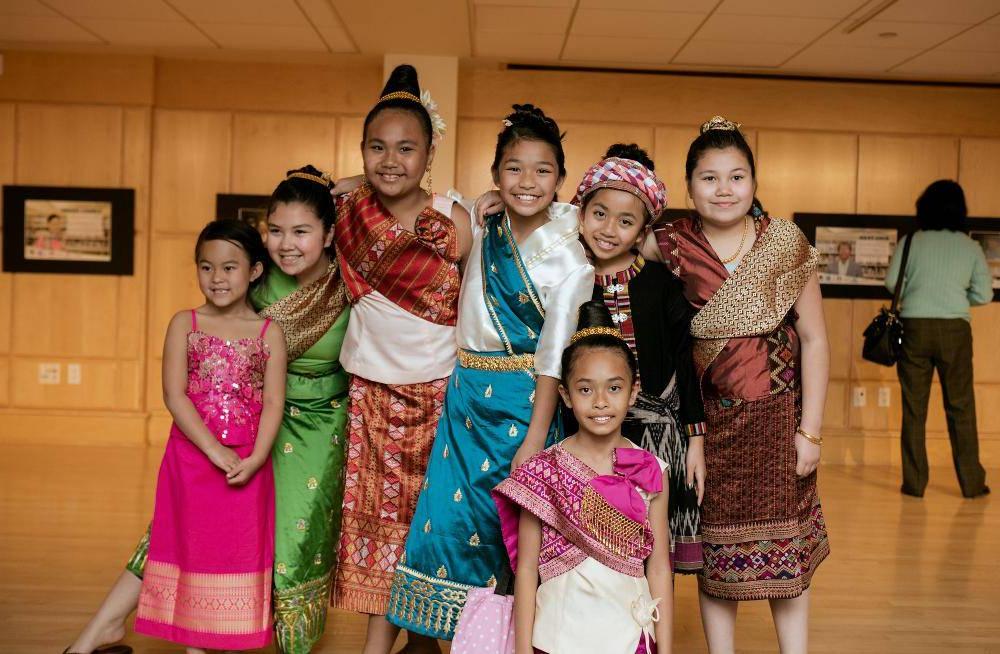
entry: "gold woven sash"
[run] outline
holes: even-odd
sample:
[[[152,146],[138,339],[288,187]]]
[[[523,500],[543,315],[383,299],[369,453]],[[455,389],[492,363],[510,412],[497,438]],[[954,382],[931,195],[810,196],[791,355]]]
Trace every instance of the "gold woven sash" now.
[[[807,241],[799,228],[789,220],[771,219],[753,247],[734,272],[720,287],[691,321],[690,332],[695,339],[693,355],[697,368],[703,373],[721,352],[731,338],[767,334],[774,330],[786,316],[801,293],[817,265],[818,253]]]
[[[345,286],[339,272],[337,263],[334,259],[324,275],[313,283],[299,289],[258,312],[263,317],[269,318],[280,325],[284,333],[289,361],[295,360],[316,343],[331,327],[347,305],[348,299]]]

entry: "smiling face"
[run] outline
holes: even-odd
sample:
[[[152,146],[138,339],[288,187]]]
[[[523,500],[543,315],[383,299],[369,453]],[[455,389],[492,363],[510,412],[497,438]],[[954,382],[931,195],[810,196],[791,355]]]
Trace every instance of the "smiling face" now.
[[[588,197],[582,213],[580,230],[582,237],[598,263],[603,267],[617,271],[626,268],[634,259],[633,251],[645,234],[646,213],[644,204],[634,195],[626,191],[604,188],[596,191]]]
[[[533,217],[548,209],[565,178],[559,175],[555,152],[552,146],[542,141],[527,139],[518,139],[506,148],[497,169],[493,171],[494,181],[498,188],[502,200],[511,216]]]
[[[379,195],[385,198],[400,198],[417,191],[423,176],[433,160],[434,148],[429,142],[418,118],[409,111],[397,109],[385,109],[378,113],[368,125],[362,147],[363,164],[365,176]]]
[[[327,230],[320,219],[312,209],[303,203],[278,203],[268,218],[268,234],[266,240],[266,245],[272,261],[280,267],[282,271],[301,280],[314,278],[317,271],[321,274],[325,271],[329,261],[326,251],[331,244],[334,236],[332,228]]]
[[[208,303],[220,309],[238,303],[245,302],[250,283],[262,274],[263,266],[259,262],[252,266],[247,252],[240,246],[230,241],[220,239],[206,241],[202,243],[198,253],[197,261],[199,286]]]
[[[596,436],[609,436],[618,435],[629,408],[634,402],[637,391],[628,363],[621,352],[605,347],[589,347],[574,356],[567,383],[559,389],[564,402],[572,411],[580,426],[580,430]]]
[[[704,222],[720,227],[726,227],[743,220],[750,210],[756,188],[755,182],[751,175],[750,165],[745,155],[733,146],[721,149],[708,149],[701,156],[688,181],[688,191],[698,214]]]

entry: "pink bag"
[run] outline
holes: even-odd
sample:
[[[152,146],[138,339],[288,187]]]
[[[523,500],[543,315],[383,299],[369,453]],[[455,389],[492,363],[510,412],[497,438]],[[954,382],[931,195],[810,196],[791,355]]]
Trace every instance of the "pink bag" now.
[[[473,588],[468,591],[466,602],[457,624],[454,638],[450,650],[452,654],[514,654],[514,644],[513,596],[496,594],[493,588]]]

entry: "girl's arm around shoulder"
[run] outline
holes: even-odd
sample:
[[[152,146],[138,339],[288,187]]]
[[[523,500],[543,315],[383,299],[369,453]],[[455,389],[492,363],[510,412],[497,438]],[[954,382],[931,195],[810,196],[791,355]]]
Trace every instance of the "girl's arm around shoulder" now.
[[[517,568],[515,576],[514,612],[515,628],[515,654],[534,654],[532,640],[538,583],[538,563],[541,544],[541,521],[530,512],[522,510],[519,521],[518,536]]]
[[[668,523],[669,487],[668,471],[663,470],[663,491],[651,500],[649,508],[650,522],[654,539],[653,550],[646,562],[646,576],[653,601],[660,600],[658,606],[659,618],[654,628],[658,654],[668,654],[672,652],[673,618],[673,595],[669,553],[670,547]]]
[[[188,376],[187,349],[188,334],[193,330],[192,311],[181,311],[176,314],[169,323],[164,343],[162,365],[162,383],[164,403],[171,414],[174,422],[187,438],[207,456],[214,465],[228,473],[239,463],[239,457],[230,449],[223,446],[209,430],[194,406],[187,394]]]
[[[252,453],[227,474],[229,485],[242,485],[248,482],[259,469],[268,462],[270,453],[280,425],[284,410],[287,361],[287,352],[285,340],[281,327],[275,322],[271,322],[263,336],[269,352],[264,374],[263,404],[257,436]]]
[[[473,232],[470,214],[463,205],[456,201],[453,203],[451,211],[451,219],[456,229],[457,242],[461,268],[464,272],[465,265],[473,243]]]

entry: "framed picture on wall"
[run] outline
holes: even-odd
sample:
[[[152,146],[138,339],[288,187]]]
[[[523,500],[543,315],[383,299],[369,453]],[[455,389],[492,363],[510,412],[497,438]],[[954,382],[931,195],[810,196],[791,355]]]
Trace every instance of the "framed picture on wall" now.
[[[884,285],[890,262],[900,238],[915,227],[914,217],[910,216],[891,216],[883,215],[794,213],[794,220],[811,243],[818,249],[820,257],[817,270],[824,298],[874,298],[891,299],[891,294]]]
[[[134,189],[24,186],[3,186],[3,272],[132,275],[134,262]]]
[[[270,195],[228,194],[216,194],[216,219],[236,219],[244,222],[255,228],[264,239],[267,233],[267,210],[270,199]]]
[[[969,236],[979,243],[983,250],[989,267],[991,271],[993,281],[992,286],[994,290],[994,301],[1000,301],[1000,218],[968,218]]]
[[[810,242],[820,251],[818,274],[824,298],[868,298],[891,299],[891,294],[883,285],[893,253],[902,236],[911,232],[916,226],[914,216],[795,213],[794,219]],[[993,277],[994,301],[1000,301],[1000,218],[985,218],[969,217],[969,235],[982,246]]]

